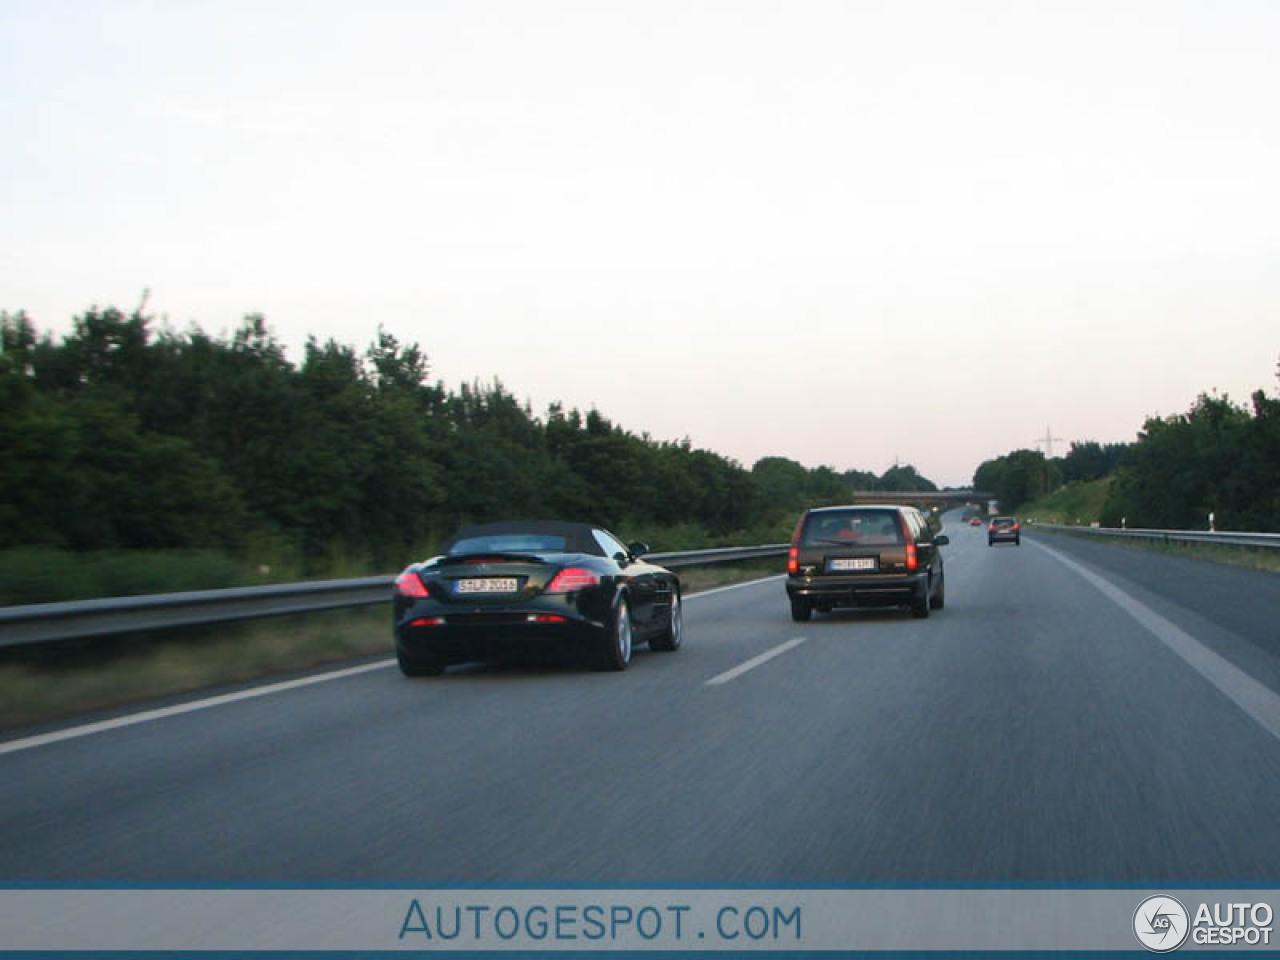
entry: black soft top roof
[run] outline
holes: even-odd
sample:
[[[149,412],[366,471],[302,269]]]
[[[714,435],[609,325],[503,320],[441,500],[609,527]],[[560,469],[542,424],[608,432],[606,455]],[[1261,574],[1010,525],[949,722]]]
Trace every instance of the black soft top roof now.
[[[604,552],[594,537],[592,531],[599,528],[592,524],[562,521],[507,521],[463,527],[450,536],[441,544],[439,552],[446,555],[458,541],[480,537],[508,534],[532,534],[564,537],[566,543],[565,552],[591,554],[603,556]]]

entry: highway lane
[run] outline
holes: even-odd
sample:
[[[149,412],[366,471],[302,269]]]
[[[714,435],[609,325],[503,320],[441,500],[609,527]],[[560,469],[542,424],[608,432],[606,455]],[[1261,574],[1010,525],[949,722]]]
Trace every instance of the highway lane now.
[[[1280,576],[1268,571],[1243,569],[1192,557],[1169,554],[1156,555],[1156,562],[1148,562],[1153,554],[1133,546],[1121,548],[1086,537],[1033,533],[1034,538],[1101,572],[1131,595],[1154,607],[1217,652],[1275,689],[1280,690]]]
[[[1198,601],[1185,575],[1165,597],[1158,574],[1134,567],[1130,551],[1031,535],[1021,547],[986,545],[985,530],[951,526],[947,609],[922,622],[897,612],[845,612],[793,624],[778,579],[689,600],[686,647],[676,655],[641,652],[624,674],[599,674],[574,667],[468,667],[437,680],[409,681],[386,669],[0,756],[0,876],[6,879],[153,882],[299,881],[791,884],[956,881],[1276,881],[1280,870],[1280,741],[1044,545],[1085,564],[1274,688],[1275,655],[1251,637],[1264,621],[1219,614],[1212,597]],[[1280,612],[1279,581],[1244,578],[1263,619]],[[708,683],[769,652],[776,655],[719,683]],[[1167,558],[1140,555],[1152,570]]]

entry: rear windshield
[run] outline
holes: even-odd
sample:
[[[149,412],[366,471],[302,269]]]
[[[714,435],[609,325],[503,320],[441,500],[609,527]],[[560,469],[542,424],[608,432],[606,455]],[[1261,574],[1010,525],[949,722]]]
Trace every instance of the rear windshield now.
[[[997,524],[1012,524],[1016,522],[1016,519],[1013,517],[1003,516],[1005,517],[996,517],[994,521]]]
[[[902,525],[897,512],[884,510],[874,511],[849,511],[827,512],[809,515],[802,534],[801,544],[808,546],[833,545],[886,545],[902,543]]]
[[[539,534],[497,534],[459,540],[448,548],[448,555],[456,555],[478,553],[533,553],[564,552],[566,547],[566,538],[562,536]]]

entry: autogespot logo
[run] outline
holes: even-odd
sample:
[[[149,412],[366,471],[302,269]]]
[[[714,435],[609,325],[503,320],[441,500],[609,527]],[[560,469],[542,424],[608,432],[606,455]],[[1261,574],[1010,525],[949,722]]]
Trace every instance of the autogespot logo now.
[[[1184,943],[1189,933],[1190,917],[1182,903],[1173,897],[1165,895],[1158,895],[1147,898],[1139,905],[1133,917],[1133,930],[1140,943],[1149,950],[1160,953],[1172,952]]]

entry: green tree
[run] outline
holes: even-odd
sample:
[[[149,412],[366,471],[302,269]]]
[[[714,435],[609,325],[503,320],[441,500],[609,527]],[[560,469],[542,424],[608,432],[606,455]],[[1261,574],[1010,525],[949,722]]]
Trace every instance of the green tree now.
[[[1225,396],[1201,394],[1186,415],[1148,418],[1124,465],[1117,473],[1103,518],[1109,526],[1124,517],[1130,526],[1176,529],[1204,529],[1212,512],[1220,529],[1275,529],[1280,526],[1275,477],[1280,474],[1280,442],[1276,434],[1277,403],[1260,391],[1254,395],[1252,409],[1238,405]]]
[[[1060,468],[1065,482],[1091,481],[1109,475],[1118,467],[1129,445],[1113,443],[1109,444],[1101,444],[1095,441],[1072,442],[1069,452],[1060,462]]]
[[[975,489],[994,493],[1002,511],[1014,512],[1029,501],[1045,495],[1061,484],[1061,473],[1056,463],[1047,460],[1042,452],[1022,449],[983,463],[975,472],[973,483]]]
[[[919,474],[915,467],[911,465],[894,465],[877,479],[873,489],[882,491],[895,492],[915,492],[919,491],[932,492],[937,490],[936,485]]]

